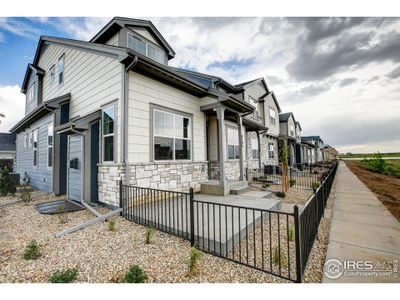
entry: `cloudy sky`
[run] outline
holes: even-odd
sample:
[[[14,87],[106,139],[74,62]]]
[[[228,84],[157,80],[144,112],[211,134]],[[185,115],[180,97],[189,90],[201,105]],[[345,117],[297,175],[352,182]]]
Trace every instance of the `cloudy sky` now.
[[[302,126],[304,135],[320,135],[326,143],[333,145],[341,152],[400,151],[400,19],[396,18],[150,18],[176,52],[176,57],[170,61],[170,65],[218,75],[233,83],[238,83],[263,76],[270,87],[275,93],[284,111],[292,111]],[[32,62],[39,35],[50,35],[88,40],[111,18],[0,18],[0,112],[7,114],[0,125],[0,131],[7,131],[24,113],[24,96],[19,92],[27,63]]]

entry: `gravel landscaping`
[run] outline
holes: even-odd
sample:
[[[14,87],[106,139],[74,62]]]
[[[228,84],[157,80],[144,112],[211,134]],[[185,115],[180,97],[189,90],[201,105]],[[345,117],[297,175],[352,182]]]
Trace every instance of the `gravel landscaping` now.
[[[48,282],[50,276],[57,270],[77,268],[79,272],[76,282],[120,282],[123,275],[131,266],[137,264],[148,274],[148,282],[232,282],[289,282],[282,279],[254,269],[207,254],[201,256],[198,272],[195,276],[187,277],[187,267],[190,250],[190,242],[159,231],[155,231],[150,245],[145,245],[146,227],[128,221],[118,216],[114,217],[115,223],[115,231],[108,231],[107,223],[98,223],[84,229],[60,238],[55,238],[55,233],[95,217],[87,210],[69,213],[66,223],[62,223],[59,215],[40,215],[32,205],[54,199],[54,196],[43,194],[27,205],[20,203],[3,206],[0,210],[0,282]],[[322,278],[322,268],[319,264],[326,258],[323,252],[325,237],[316,241],[310,260],[310,265],[315,265],[306,271],[305,278],[307,282],[320,282]],[[22,256],[26,245],[33,239],[38,242],[41,256],[36,260],[24,260]],[[329,231],[329,224],[324,219],[321,224],[322,236]],[[1,197],[0,202],[12,200],[12,197]],[[108,212],[107,208],[97,208],[102,213]],[[292,254],[294,244],[289,246]],[[261,230],[259,225],[255,231]],[[284,248],[286,242],[282,240]]]

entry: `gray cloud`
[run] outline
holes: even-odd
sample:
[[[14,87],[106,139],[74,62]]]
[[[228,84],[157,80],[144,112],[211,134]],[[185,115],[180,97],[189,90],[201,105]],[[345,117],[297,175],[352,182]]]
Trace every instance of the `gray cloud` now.
[[[265,77],[267,84],[272,84],[272,85],[276,84],[280,84],[283,83],[283,79],[282,79],[277,76],[270,75],[266,75]]]
[[[316,19],[312,19],[306,22],[308,34],[304,38],[299,40],[299,50],[297,56],[285,68],[293,78],[299,81],[305,81],[320,80],[328,77],[346,68],[353,66],[361,66],[369,63],[389,60],[393,62],[400,62],[400,33],[394,30],[388,31],[383,29],[379,30],[375,28],[370,27],[371,19],[360,19],[358,18],[354,20],[331,21]],[[332,46],[328,50],[320,51],[317,41],[324,39],[324,43],[328,43]],[[346,29],[356,25],[363,29],[356,32],[352,32]],[[327,26],[333,22],[333,29]],[[373,23],[377,23],[378,19],[372,19]],[[379,25],[382,25],[383,21],[381,19]],[[321,27],[321,22],[326,25]]]
[[[340,123],[333,119],[324,121],[324,124],[321,124],[320,132],[322,132],[326,140],[333,145],[340,147],[350,145],[356,145],[369,144],[373,143],[377,145],[384,142],[395,141],[393,134],[395,132],[400,132],[400,124],[396,118],[386,120],[381,118],[378,122],[370,122],[370,120],[366,120],[354,122],[354,118],[350,118],[342,117]],[[391,127],[391,131],[387,129]]]
[[[400,66],[399,66],[393,70],[386,75],[386,77],[390,78],[391,79],[396,79],[400,77]]]
[[[340,87],[344,87],[352,84],[358,81],[358,79],[353,77],[354,78],[346,78],[340,81],[339,84]]]
[[[380,79],[380,76],[374,76],[372,77],[366,81],[367,84],[371,83]]]

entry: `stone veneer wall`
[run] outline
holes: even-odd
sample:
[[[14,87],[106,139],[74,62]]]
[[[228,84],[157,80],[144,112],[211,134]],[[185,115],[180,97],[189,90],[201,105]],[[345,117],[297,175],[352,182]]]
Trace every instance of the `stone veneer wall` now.
[[[225,179],[228,180],[239,180],[240,174],[240,169],[239,160],[229,160],[225,162]],[[211,175],[211,179],[214,180],[219,180],[220,178],[220,168],[219,161],[213,161],[211,162],[210,163]]]
[[[154,163],[132,164],[128,164],[129,174],[129,184],[144,187],[149,187],[157,189],[161,189],[181,191],[188,191],[189,187],[193,187],[195,192],[200,190],[200,185],[208,180],[207,162],[196,162],[174,163],[169,163]]]
[[[188,191],[190,187],[194,187],[194,191],[200,191],[200,184],[208,180],[207,162],[187,162],[183,163],[154,163],[132,164],[128,164],[129,173],[128,184],[143,187],[148,187],[158,189],[181,191]],[[99,201],[110,205],[119,206],[119,180],[125,181],[125,167],[121,164],[111,164],[113,165],[99,164]]]
[[[121,164],[98,164],[98,182],[99,202],[114,206],[119,208],[119,181],[125,181],[125,166]]]

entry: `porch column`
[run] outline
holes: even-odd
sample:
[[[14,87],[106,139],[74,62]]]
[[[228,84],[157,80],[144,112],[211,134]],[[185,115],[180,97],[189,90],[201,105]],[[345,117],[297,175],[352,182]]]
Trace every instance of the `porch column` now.
[[[238,128],[239,144],[239,150],[240,154],[239,161],[239,169],[240,173],[239,176],[239,180],[243,181],[244,179],[244,171],[243,152],[243,131],[242,116],[239,114],[236,115],[236,116]]]
[[[225,130],[224,113],[225,109],[223,106],[219,106],[216,110],[218,122],[218,131],[219,135],[218,136],[219,158],[220,166],[220,184],[221,186],[225,186],[225,172],[226,150],[226,143]]]
[[[261,171],[262,164],[261,161],[261,144],[260,135],[259,131],[256,131],[257,136],[258,148],[258,152],[259,160],[258,158],[259,164],[259,170]]]

